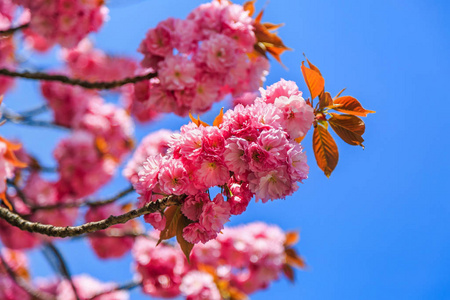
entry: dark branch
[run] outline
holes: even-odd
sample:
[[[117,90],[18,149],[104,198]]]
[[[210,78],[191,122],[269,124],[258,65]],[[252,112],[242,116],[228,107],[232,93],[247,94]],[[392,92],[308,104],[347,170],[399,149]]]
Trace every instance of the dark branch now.
[[[75,296],[77,300],[80,300],[77,289],[73,282],[71,274],[63,257],[61,253],[52,243],[48,242],[44,244],[46,245],[45,246],[57,261],[58,263],[58,267],[59,271],[64,278],[69,281],[70,284],[73,290]]]
[[[0,32],[0,36],[3,36],[10,35],[16,32],[24,29],[28,27],[29,25],[29,23],[27,23],[19,26],[10,28],[6,30],[1,30]]]
[[[21,72],[8,70],[3,68],[4,69],[0,69],[0,75],[12,77],[17,77],[29,79],[51,81],[55,81],[71,85],[80,86],[89,89],[111,89],[119,87],[130,83],[134,83],[145,80],[148,80],[157,76],[157,73],[150,73],[134,77],[131,77],[116,81],[106,82],[93,82],[70,78],[66,76],[62,75],[53,75],[41,72],[31,72],[25,71]]]
[[[0,254],[0,259],[1,263],[8,274],[14,282],[34,299],[41,300],[53,300],[57,299],[53,296],[47,293],[37,290],[33,287],[26,281],[15,273],[8,264],[7,264],[5,259]]]
[[[117,224],[122,224],[132,219],[134,219],[145,214],[161,211],[169,206],[179,204],[181,200],[185,198],[184,194],[180,196],[171,195],[157,201],[148,203],[141,208],[133,210],[118,216],[111,216],[104,220],[88,223],[78,226],[73,226],[61,227],[33,222],[24,219],[20,216],[10,211],[6,208],[0,207],[0,217],[2,218],[10,224],[28,232],[44,234],[44,235],[58,237],[63,237],[76,236],[105,229]]]

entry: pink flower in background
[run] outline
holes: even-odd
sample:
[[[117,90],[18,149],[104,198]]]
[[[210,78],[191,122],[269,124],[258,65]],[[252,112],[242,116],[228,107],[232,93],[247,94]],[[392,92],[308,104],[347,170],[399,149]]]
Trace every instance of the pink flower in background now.
[[[113,283],[103,283],[93,278],[88,275],[83,274],[81,275],[77,275],[73,277],[73,282],[77,291],[78,295],[80,296],[80,300],[88,300],[90,299],[99,293],[108,291],[117,286]],[[75,300],[76,298],[71,285],[69,281],[63,280],[59,285],[57,289],[57,300]],[[95,298],[101,300],[128,300],[129,296],[127,291],[114,291]]]
[[[91,1],[75,0],[71,1],[57,0],[51,2],[30,0],[12,0],[17,4],[22,5],[29,9],[31,13],[30,20],[30,28],[35,34],[44,37],[50,44],[58,43],[65,47],[71,48],[76,46],[88,33],[97,31],[107,18],[108,10],[101,1]]]
[[[92,194],[109,181],[113,175],[117,166],[115,160],[107,156],[100,154],[96,145],[95,136],[88,132],[84,131],[75,131],[72,135],[67,138],[61,140],[54,150],[54,156],[59,165],[58,169],[60,176],[58,187],[74,197],[83,197]]]
[[[180,288],[181,293],[185,296],[187,300],[221,300],[222,298],[218,289],[214,282],[214,278],[209,274],[204,272],[198,271],[191,271],[184,276]]]
[[[172,247],[161,245],[156,246],[156,242],[150,239],[138,237],[134,243],[132,252],[135,263],[135,268],[142,280],[142,289],[144,293],[156,297],[162,297],[167,298],[179,296],[180,292],[179,288],[183,277],[187,271],[188,267],[184,254],[179,250]]]
[[[129,251],[132,247],[134,242],[134,238],[130,236],[119,237],[107,237],[108,234],[126,235],[128,233],[136,233],[140,231],[139,223],[135,219],[124,224],[120,224],[112,226],[105,230],[99,231],[99,234],[105,234],[105,236],[89,236],[88,239],[93,249],[97,256],[103,259],[113,258],[117,258],[121,257]],[[103,220],[112,215],[120,215],[125,212],[116,204],[109,204],[96,207],[90,207],[85,216],[85,222],[91,222]]]

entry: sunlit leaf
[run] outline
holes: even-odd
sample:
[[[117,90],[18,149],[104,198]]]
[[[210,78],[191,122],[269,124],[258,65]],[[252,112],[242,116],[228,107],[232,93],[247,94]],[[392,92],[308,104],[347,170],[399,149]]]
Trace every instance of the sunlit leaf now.
[[[314,99],[321,94],[324,90],[325,81],[323,77],[322,77],[320,73],[305,66],[303,61],[302,64],[301,68],[304,78],[309,90],[311,95],[311,99]]]
[[[293,248],[289,248],[285,250],[286,258],[286,262],[291,266],[292,266],[304,269],[306,266],[305,262],[304,261],[296,252]]]
[[[194,244],[190,243],[184,239],[183,234],[183,229],[191,223],[188,218],[187,218],[181,213],[180,212],[177,224],[177,226],[176,237],[179,244],[189,263],[190,259],[190,255],[191,251],[193,248]]]
[[[284,245],[287,246],[291,246],[295,244],[299,241],[299,233],[296,231],[288,231],[290,232],[286,232],[286,239]]]
[[[320,125],[317,125],[314,130],[313,137],[313,148],[316,160],[319,168],[323,171],[327,177],[329,177],[337,165],[339,157],[338,149],[336,144],[333,138],[328,131],[328,130]]]
[[[301,136],[303,137],[299,137],[294,140],[298,143],[301,143],[302,141],[305,137],[306,136]]]
[[[334,109],[337,111],[353,115],[359,116],[366,117],[368,113],[375,113],[375,111],[368,110],[364,109],[358,100],[353,97],[349,96],[341,96],[343,97],[339,97],[334,100],[334,105],[340,105]]]
[[[210,125],[206,123],[202,121],[201,121],[199,116],[198,114],[197,119],[194,118],[190,112],[189,111],[189,116],[192,122],[198,126],[203,125],[204,127],[208,127]]]
[[[222,124],[223,120],[223,107],[222,107],[220,112],[218,116],[215,119],[213,123],[213,126],[219,127]]]
[[[276,30],[277,29],[285,25],[284,24],[284,23],[277,24],[269,23],[265,22],[267,23],[262,23],[265,28],[270,31]]]
[[[332,105],[333,105],[333,101],[331,96],[329,92],[324,92],[326,93],[321,93],[319,96],[319,109],[324,109],[322,108],[328,107]]]
[[[0,193],[0,198],[10,211],[14,210],[13,209],[12,205],[11,204],[6,197],[6,193],[4,192],[2,193]]]
[[[255,0],[251,0],[253,1],[248,1],[243,4],[244,11],[248,11],[248,13],[250,17],[253,16],[254,12],[255,12],[255,8],[254,3],[257,1]]]
[[[364,140],[362,137],[365,131],[365,124],[361,119],[356,116],[350,115],[342,115],[331,113],[332,117],[328,121],[330,125],[339,137],[347,143],[351,145],[359,145],[363,147],[362,143]]]

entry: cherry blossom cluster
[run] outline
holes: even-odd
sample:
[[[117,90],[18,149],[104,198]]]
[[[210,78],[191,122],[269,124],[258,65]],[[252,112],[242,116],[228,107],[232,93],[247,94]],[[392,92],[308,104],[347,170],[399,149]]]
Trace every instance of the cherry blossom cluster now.
[[[222,296],[232,289],[247,295],[268,287],[270,283],[278,279],[286,262],[285,244],[286,236],[280,228],[259,222],[233,228],[225,228],[216,240],[194,246],[189,264],[180,249],[162,244],[155,247],[156,242],[148,238],[137,238],[132,251],[135,261],[135,268],[141,277],[143,292],[154,297],[172,298],[182,295],[189,299],[223,299]],[[227,281],[227,285],[220,284]]]
[[[126,110],[110,103],[106,103],[97,93],[76,87],[53,82],[43,82],[41,86],[42,93],[53,111],[55,123],[73,129],[72,135],[60,141],[53,154],[58,162],[60,175],[59,186],[60,190],[75,197],[84,197],[94,192],[108,181],[113,175],[119,162],[128,154],[133,146],[133,123]]]
[[[112,56],[108,55],[101,50],[93,47],[93,43],[88,39],[84,39],[78,44],[76,48],[62,50],[62,57],[71,73],[73,77],[94,82],[101,81],[111,81],[120,80],[129,77],[133,77],[138,70],[138,63],[130,57]]]
[[[142,75],[145,70],[142,70],[134,59],[124,56],[111,56],[99,49],[94,48],[92,43],[87,39],[83,39],[75,49],[62,49],[62,56],[72,77],[94,82],[106,82],[120,80],[138,75]],[[155,110],[148,106],[148,102],[136,101],[135,95],[140,95],[137,99],[148,99],[147,95],[140,93],[148,93],[147,83],[139,82],[135,84],[128,84],[112,91],[121,93],[123,103],[125,107],[138,121],[145,122],[153,120],[158,114]]]
[[[0,36],[0,68],[7,68],[15,66],[14,57],[14,42],[12,36]],[[9,0],[3,0],[0,4],[0,30],[4,30],[9,29],[12,25],[14,15],[16,8],[14,4]],[[14,80],[13,78],[4,76],[0,76],[0,95],[4,94],[8,89],[12,87]]]
[[[134,183],[142,204],[156,200],[165,195],[188,195],[181,206],[181,211],[191,222],[183,231],[184,238],[191,243],[206,242],[215,238],[232,214],[240,214],[245,211],[250,200],[254,196],[264,202],[290,196],[298,187],[297,183],[307,178],[309,169],[303,149],[295,140],[304,137],[314,121],[313,109],[306,103],[294,82],[282,80],[262,91],[261,97],[255,100],[254,104],[245,106],[239,105],[225,113],[221,124],[217,126],[206,126],[192,122],[182,127],[179,134],[173,134],[166,155],[149,156],[142,166],[142,170],[138,173],[139,181]],[[163,229],[165,225],[164,216],[155,213],[145,219],[157,229]],[[208,189],[216,185],[223,190],[211,201]]]
[[[33,36],[39,36],[46,40],[46,44],[53,44],[58,43],[64,47],[73,48],[88,34],[99,30],[101,26],[107,18],[108,10],[102,0],[56,0],[52,1],[40,0],[13,0],[13,2],[30,10],[30,24],[28,32]]]
[[[190,111],[198,113],[207,111],[215,101],[218,101],[231,92],[235,96],[245,92],[255,91],[259,88],[266,75],[269,65],[267,59],[260,57],[249,59],[247,54],[252,52],[256,39],[254,32],[253,20],[241,5],[232,4],[227,1],[215,1],[201,5],[190,13],[186,19],[178,19],[170,18],[161,22],[154,28],[148,31],[138,50],[145,55],[141,66],[158,71],[158,79],[151,80],[143,83],[135,93],[136,101],[142,102],[150,109],[155,109],[160,112],[173,112],[184,117]]]
[[[172,134],[175,134],[176,132],[164,129],[162,129],[155,132],[149,134],[142,139],[139,145],[136,149],[132,157],[128,162],[126,166],[123,171],[124,177],[128,179],[132,183],[136,183],[139,177],[138,176],[139,172],[143,169],[143,164],[147,159],[148,157],[160,155],[165,156],[169,147],[169,143],[171,140]]]

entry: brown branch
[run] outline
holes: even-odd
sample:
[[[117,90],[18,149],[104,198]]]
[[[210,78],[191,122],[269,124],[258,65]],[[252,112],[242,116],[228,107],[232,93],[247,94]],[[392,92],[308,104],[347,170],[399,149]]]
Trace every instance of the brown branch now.
[[[51,242],[44,243],[46,247],[56,259],[58,262],[59,271],[64,278],[69,281],[75,296],[77,300],[80,300],[80,298],[76,287],[72,279],[72,278],[71,274],[63,257],[61,253]]]
[[[6,69],[2,68],[0,71],[0,75],[12,77],[17,77],[29,79],[51,81],[55,81],[71,85],[80,86],[89,89],[111,89],[119,87],[130,83],[134,83],[145,80],[148,80],[157,76],[157,73],[150,73],[143,75],[132,77],[130,77],[120,80],[108,82],[92,82],[79,79],[70,78],[66,76],[62,75],[53,75],[41,72],[36,72],[22,71],[24,72],[13,71]]]
[[[177,196],[171,195],[157,201],[148,203],[141,208],[133,210],[118,216],[111,216],[106,219],[99,221],[87,223],[79,226],[73,226],[61,227],[33,222],[24,219],[20,216],[10,211],[6,208],[0,207],[0,217],[2,218],[10,224],[17,227],[22,230],[34,233],[38,233],[55,237],[65,237],[76,236],[105,229],[117,224],[123,224],[130,220],[146,214],[161,211],[169,206],[179,204],[181,200],[185,198],[185,195]]]
[[[1,263],[7,272],[8,274],[14,282],[34,299],[41,300],[54,300],[57,298],[52,295],[49,294],[42,291],[37,290],[33,287],[25,280],[16,274],[6,262],[2,255],[0,255],[0,259]]]
[[[0,36],[4,36],[11,35],[17,31],[19,31],[29,27],[29,23],[26,23],[19,26],[10,28],[5,30],[0,30]]]

